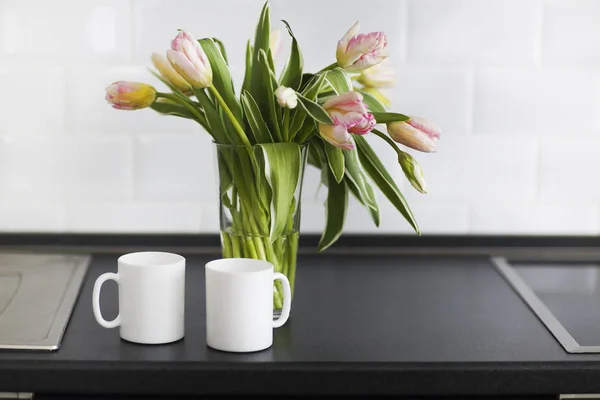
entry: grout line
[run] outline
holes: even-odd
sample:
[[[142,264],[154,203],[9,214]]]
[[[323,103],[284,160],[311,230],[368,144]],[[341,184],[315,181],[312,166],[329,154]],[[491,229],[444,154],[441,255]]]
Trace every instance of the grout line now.
[[[544,5],[542,0],[538,0],[535,4],[536,8],[532,25],[534,30],[533,45],[533,65],[539,68],[542,66],[542,59],[543,37],[543,21]]]

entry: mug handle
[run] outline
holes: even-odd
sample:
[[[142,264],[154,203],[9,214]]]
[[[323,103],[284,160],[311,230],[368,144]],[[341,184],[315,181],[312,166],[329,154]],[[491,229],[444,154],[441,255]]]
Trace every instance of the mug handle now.
[[[114,328],[120,326],[121,322],[120,312],[115,319],[111,321],[107,321],[103,318],[100,307],[100,294],[102,286],[107,280],[114,280],[118,285],[119,281],[119,275],[114,273],[104,273],[97,279],[94,285],[93,291],[92,300],[93,311],[95,318],[100,325],[105,328]]]
[[[288,278],[283,274],[275,271],[274,276],[274,281],[279,279],[282,283],[282,287],[284,296],[283,301],[283,305],[280,317],[276,320],[273,321],[273,327],[276,328],[283,326],[289,317],[291,306],[291,289],[290,284]]]

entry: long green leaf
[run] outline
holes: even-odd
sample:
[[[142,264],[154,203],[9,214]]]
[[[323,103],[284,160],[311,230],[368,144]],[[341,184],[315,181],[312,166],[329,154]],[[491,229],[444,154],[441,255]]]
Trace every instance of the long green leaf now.
[[[245,91],[249,91],[252,77],[253,57],[253,48],[251,44],[250,40],[248,40],[246,48],[245,71],[244,79],[242,87],[242,93]]]
[[[253,67],[261,73],[261,80],[265,97],[263,100],[263,106],[261,107],[259,102],[262,101],[252,94],[259,107],[259,110],[267,117],[266,120],[274,139],[277,141],[282,141],[282,135],[281,128],[282,122],[281,107],[277,104],[274,92],[276,88],[273,84],[273,76],[269,66],[267,56],[264,51],[260,50],[258,58],[258,64]]]
[[[200,39],[199,41],[209,60],[213,73],[213,84],[222,97],[234,116],[241,125],[242,122],[242,110],[239,102],[235,95],[233,84],[228,66],[219,48],[212,39],[204,38],[206,39]]]
[[[236,144],[240,143],[236,135],[230,135],[230,132],[226,127],[218,111],[205,91],[205,89],[195,89],[194,93],[204,111],[209,127],[209,129],[218,144],[232,143]]]
[[[248,91],[243,91],[241,98],[243,107],[245,112],[245,116],[248,122],[248,124],[253,133],[257,143],[271,143],[274,141],[270,131],[266,123],[263,118],[256,102]]]
[[[217,38],[215,38],[213,37],[212,39],[217,45],[220,51],[223,58],[228,65],[228,59],[226,51],[226,49],[223,42]]]
[[[256,151],[262,151],[265,163],[265,175],[272,191],[270,227],[270,242],[274,241],[283,234],[288,220],[289,212],[301,174],[301,154],[300,147],[297,143],[291,142],[284,142],[282,143],[274,143],[258,144]]]
[[[314,75],[303,89],[301,93],[303,96],[313,101],[315,101],[325,81],[325,74],[320,74],[318,75]]]
[[[172,115],[194,120],[198,121],[198,118],[187,109],[184,106],[168,102],[161,102],[157,101],[151,105],[152,109],[162,114],[168,115]],[[204,120],[205,124],[207,122]]]
[[[260,110],[266,115],[269,108],[267,102],[272,99],[268,96],[265,79],[265,73],[259,65],[259,55],[261,51],[268,55],[270,44],[270,16],[269,3],[265,2],[257,25],[253,47],[251,79],[249,83],[249,91],[257,102]],[[268,60],[265,67],[269,68]]]
[[[349,77],[344,70],[338,67],[325,73],[325,78],[330,85],[333,89],[338,95],[353,90],[351,81]]]
[[[375,119],[377,123],[384,123],[402,121],[406,121],[410,119],[410,117],[402,114],[397,113],[383,112],[372,112],[372,114]]]
[[[297,93],[299,103],[309,116],[316,121],[320,123],[327,124],[333,124],[332,120],[328,113],[317,103]]]
[[[408,204],[397,186],[373,150],[364,138],[359,135],[354,135],[355,143],[357,148],[359,159],[363,168],[367,174],[380,189],[383,193],[398,210],[410,224],[419,235],[420,233],[416,220]]]
[[[323,251],[332,245],[340,236],[343,230],[348,204],[348,189],[344,181],[338,183],[329,169],[327,169],[327,180],[328,194],[326,204],[326,224],[318,247],[319,251]]]
[[[344,181],[348,187],[349,191],[362,205],[366,207],[376,227],[379,227],[380,223],[380,219],[379,208],[375,208],[367,207],[362,198],[359,190],[351,180],[345,177]],[[373,190],[369,185],[369,189]]]
[[[370,93],[363,91],[359,91],[363,96],[363,102],[367,105],[370,112],[383,112],[383,113],[387,112],[386,106],[382,103]]]
[[[302,79],[303,59],[300,51],[298,43],[288,23],[284,20],[282,21],[286,26],[288,32],[292,38],[292,42],[291,49],[288,61],[281,74],[280,85],[292,88],[299,91]]]
[[[360,202],[366,207],[367,207],[376,226],[379,226],[379,207],[373,190],[367,178],[360,165],[357,150],[342,151],[345,158],[345,168],[346,170],[344,178],[349,187]]]
[[[327,157],[329,167],[335,178],[337,183],[340,183],[344,177],[345,161],[344,155],[342,150],[334,146],[327,142],[323,142],[324,146]]]

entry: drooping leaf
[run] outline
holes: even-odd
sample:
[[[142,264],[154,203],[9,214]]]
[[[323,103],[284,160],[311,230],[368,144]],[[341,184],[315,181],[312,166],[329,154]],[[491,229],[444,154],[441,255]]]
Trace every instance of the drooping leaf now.
[[[351,81],[349,77],[345,71],[338,67],[337,68],[330,70],[325,73],[325,78],[332,88],[338,95],[353,90]]]
[[[314,75],[310,80],[306,86],[302,89],[301,94],[310,100],[315,101],[325,81],[325,77],[324,73],[319,75]]]
[[[363,137],[355,134],[354,138],[360,162],[363,168],[367,174],[383,193],[410,224],[419,235],[420,233],[416,220],[408,204],[399,189],[374,151]]]
[[[384,123],[402,121],[406,121],[410,119],[410,117],[402,114],[397,113],[385,112],[372,112],[372,114],[375,119],[377,123]]]
[[[248,124],[255,138],[257,143],[273,143],[273,138],[267,125],[263,118],[256,102],[248,91],[244,91],[241,98],[243,107],[245,112],[245,116],[248,122]]]
[[[300,88],[302,78],[303,60],[302,55],[300,51],[298,43],[288,23],[284,20],[282,21],[286,26],[288,32],[292,38],[292,42],[291,49],[288,61],[281,74],[280,85],[288,87],[298,91]]]
[[[319,251],[323,251],[332,245],[340,236],[343,230],[348,204],[348,189],[344,181],[338,183],[330,170],[331,169],[325,168],[326,171],[328,192],[326,203],[326,224],[318,246]]]
[[[205,91],[205,89],[195,89],[194,93],[204,111],[209,127],[209,129],[217,143],[230,143],[239,144],[239,139],[235,134],[230,136],[230,132],[226,127],[222,118],[219,112]]]
[[[359,91],[363,96],[363,101],[367,106],[369,110],[371,113],[376,112],[383,112],[383,113],[387,112],[387,110],[384,104],[382,103],[370,93],[363,91]]]
[[[329,167],[334,176],[337,183],[340,183],[344,177],[345,161],[344,155],[342,150],[334,146],[327,142],[323,142],[323,143],[327,157]]]
[[[255,151],[261,152],[265,163],[265,176],[272,190],[270,232],[270,242],[274,241],[283,234],[288,220],[288,215],[301,174],[301,153],[299,143],[289,142],[284,142],[280,143],[274,143],[258,144]]]
[[[368,182],[367,178],[360,165],[357,150],[350,150],[342,152],[345,158],[345,168],[346,170],[344,178],[349,187],[360,202],[367,207],[371,215],[376,226],[379,226],[379,209],[376,197],[370,183]]]
[[[297,94],[299,103],[309,116],[316,121],[320,123],[327,124],[333,124],[332,120],[328,113],[317,103],[309,99],[298,93]]]
[[[228,107],[232,112],[237,121],[241,124],[243,122],[241,105],[236,97],[230,73],[229,68],[218,47],[212,39],[200,39],[199,41],[209,60],[213,73],[213,84],[214,86],[223,98]]]

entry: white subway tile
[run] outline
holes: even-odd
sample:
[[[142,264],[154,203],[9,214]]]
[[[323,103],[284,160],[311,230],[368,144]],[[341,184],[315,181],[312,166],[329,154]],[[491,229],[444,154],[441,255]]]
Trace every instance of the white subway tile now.
[[[472,232],[478,234],[540,234],[544,235],[551,234],[559,235],[582,234],[597,234],[599,230],[599,211],[597,206],[593,204],[587,204],[565,203],[561,205],[550,205],[528,202],[508,201],[473,205],[471,217]]]
[[[540,198],[546,201],[556,201],[561,200],[577,202],[600,200],[600,184],[598,184],[598,171],[600,171],[600,159],[599,154],[600,140],[596,139],[585,140],[581,139],[571,139],[569,140],[548,140],[542,143],[540,150],[539,182]]]
[[[130,144],[127,138],[98,137],[81,139],[70,137],[12,137],[5,139],[6,148],[5,161],[7,170],[1,191],[4,198],[15,200],[58,201],[69,199],[91,199],[102,200],[131,198],[132,187],[131,176]]]
[[[564,135],[597,134],[600,130],[600,74],[595,72],[575,71],[524,71],[495,69],[478,72],[476,76],[474,104],[474,129],[476,133],[531,134],[547,135],[551,134]]]
[[[0,54],[10,57],[24,57],[50,59],[62,62],[66,60],[77,63],[89,63],[101,61],[128,61],[131,50],[130,27],[130,2],[121,0],[101,0],[89,1],[67,0],[41,1],[37,0],[5,0],[0,5]]]
[[[135,179],[135,200],[152,201],[214,201],[218,200],[216,184],[214,152],[214,146],[208,134],[200,133],[196,135],[179,134],[165,135],[150,135],[140,136],[136,142],[134,153],[135,157],[134,175]]]
[[[532,22],[535,17],[538,1],[532,0],[525,1],[517,0],[490,0],[486,1],[476,0],[408,0],[408,62],[415,63],[473,64],[509,65],[514,64],[532,64],[534,59],[535,26]]]
[[[25,232],[29,233],[48,232],[59,232],[64,231],[65,225],[65,214],[64,205],[57,203],[53,203],[42,200],[38,202],[0,203],[0,231],[7,232]]]
[[[242,1],[226,0],[222,1],[198,0],[136,0],[134,4],[135,24],[135,59],[139,62],[149,62],[151,54],[155,52],[162,54],[170,47],[170,41],[177,35],[177,29],[184,29],[198,38],[213,37],[220,39],[225,45],[230,65],[237,67],[243,66],[245,62],[245,52],[247,40],[253,37],[263,3],[263,0],[248,0]]]
[[[600,18],[600,3],[595,0],[562,0],[560,1],[546,1],[544,5],[543,24],[543,43],[542,54],[544,63],[558,65],[569,65],[578,68],[584,66],[600,66],[600,36],[597,22]]]
[[[468,73],[458,70],[444,70],[420,67],[407,67],[397,70],[397,82],[394,91],[392,110],[409,115],[421,116],[437,123],[444,132],[463,133],[469,129],[470,87]]]
[[[87,202],[67,204],[67,230],[74,232],[89,232],[108,233],[112,232],[123,233],[195,233],[199,231],[202,224],[202,205],[198,203],[156,203]]]
[[[113,109],[105,100],[105,88],[115,81],[123,80],[144,82],[156,85],[157,90],[166,91],[165,87],[143,67],[123,67],[115,68],[84,70],[68,70],[67,101],[68,106],[67,125],[69,131],[78,134],[119,134],[130,133],[134,134],[184,132],[197,133],[203,129],[196,122],[178,117],[161,115],[150,109],[131,111]]]
[[[299,43],[305,62],[305,70],[315,72],[335,61],[336,44],[356,21],[361,22],[361,32],[383,31],[388,36],[388,46],[392,62],[396,63],[400,62],[401,42],[403,31],[402,20],[404,11],[403,0],[369,0],[368,5],[368,12],[366,12],[365,1],[349,0],[344,2],[315,0],[292,1],[278,0],[273,2],[273,12],[272,25],[283,28],[282,33],[287,34],[283,25],[277,21],[281,19],[288,21]],[[289,51],[286,42],[285,55],[283,62]]]
[[[61,67],[12,65],[0,67],[0,106],[2,113],[0,120],[0,133],[7,134],[22,133],[43,135],[61,132],[64,126],[65,104],[65,84]],[[33,101],[39,106],[32,106]]]
[[[514,199],[533,199],[535,195],[536,179],[536,141],[504,137],[480,136],[469,136],[465,137],[445,135],[438,142],[438,152],[426,154],[413,152],[413,155],[422,167],[428,188],[427,197],[434,201],[456,200],[469,204],[491,200],[500,200],[507,197]]]

